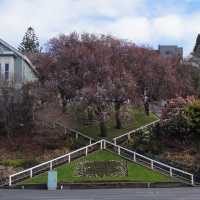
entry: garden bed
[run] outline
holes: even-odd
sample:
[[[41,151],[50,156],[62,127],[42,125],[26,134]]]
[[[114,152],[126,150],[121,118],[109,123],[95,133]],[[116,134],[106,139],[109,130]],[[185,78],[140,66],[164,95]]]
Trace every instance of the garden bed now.
[[[75,170],[76,172],[74,173],[78,176],[93,177],[116,176],[128,176],[127,161],[123,160],[117,160],[99,161],[89,161],[85,160],[87,161],[82,161],[79,163],[78,164]]]

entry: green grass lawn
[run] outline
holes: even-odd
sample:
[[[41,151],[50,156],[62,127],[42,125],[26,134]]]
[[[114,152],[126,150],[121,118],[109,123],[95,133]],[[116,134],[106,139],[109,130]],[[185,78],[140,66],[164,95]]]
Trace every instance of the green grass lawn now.
[[[116,129],[115,126],[115,121],[114,114],[106,124],[107,126],[107,134],[108,132],[106,139],[112,140],[111,139],[113,138],[121,135],[129,131],[137,128],[144,125],[152,122],[158,119],[153,113],[149,113],[151,114],[148,116],[146,116],[143,109],[141,108],[129,108],[128,112],[129,112],[133,119],[131,122],[127,123],[127,122],[122,124],[124,128],[120,129]],[[79,131],[95,139],[101,139],[100,135],[100,131],[98,122],[95,122],[89,125],[80,124],[79,127]]]
[[[84,160],[84,159],[92,161],[96,160],[100,161],[113,160],[122,160],[122,158],[115,154],[111,153],[107,151],[99,151],[92,153],[86,157],[73,161],[69,164],[66,164],[61,166],[57,168],[58,176],[58,182],[61,183],[87,182],[102,181],[119,181],[140,182],[173,182],[174,180],[169,177],[156,172],[149,169],[128,161],[128,176],[116,177],[107,176],[105,177],[79,177],[75,175],[75,170],[79,162]],[[43,184],[47,183],[47,173],[44,173],[44,174],[36,176],[20,184]]]

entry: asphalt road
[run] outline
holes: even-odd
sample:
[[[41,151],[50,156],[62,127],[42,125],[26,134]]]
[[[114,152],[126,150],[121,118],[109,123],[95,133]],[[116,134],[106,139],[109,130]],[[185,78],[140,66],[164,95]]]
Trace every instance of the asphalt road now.
[[[173,189],[165,188],[156,188],[154,189],[102,189],[80,190],[72,190],[52,191],[30,190],[0,190],[0,200],[200,200],[200,188],[171,188]]]

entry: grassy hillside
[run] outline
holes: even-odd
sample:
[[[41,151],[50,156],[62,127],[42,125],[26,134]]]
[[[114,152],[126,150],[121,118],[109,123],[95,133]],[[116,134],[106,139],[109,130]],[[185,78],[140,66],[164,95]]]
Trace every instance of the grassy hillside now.
[[[114,115],[111,115],[106,124],[107,126],[107,130],[108,134],[107,135],[107,139],[111,139],[118,136],[123,134],[131,130],[135,129],[139,127],[157,120],[157,117],[152,113],[151,112],[149,116],[146,116],[143,109],[141,108],[129,108],[128,111],[128,113],[131,119],[129,120],[124,121],[122,129],[116,129],[115,126],[115,120]],[[100,135],[99,123],[97,121],[89,124],[87,124],[79,123],[79,128],[78,126],[79,131],[91,137],[96,139],[100,139],[101,138]]]
[[[142,182],[169,182],[174,180],[169,177],[165,176],[159,173],[146,168],[129,161],[127,162],[128,168],[128,176],[117,176],[119,177],[114,176],[94,177],[77,176],[75,172],[76,169],[80,162],[84,160],[97,161],[119,160],[122,160],[122,158],[115,154],[111,153],[107,151],[98,151],[91,154],[86,157],[73,161],[69,164],[66,164],[61,166],[56,169],[58,173],[58,182],[61,183],[83,182],[100,181],[121,181]],[[44,173],[44,174],[34,177],[22,183],[23,184],[43,184],[47,183],[47,173]]]

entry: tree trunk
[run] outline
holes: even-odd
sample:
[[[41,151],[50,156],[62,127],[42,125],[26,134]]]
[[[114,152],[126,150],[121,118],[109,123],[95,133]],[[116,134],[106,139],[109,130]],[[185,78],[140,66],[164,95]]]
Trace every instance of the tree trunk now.
[[[64,114],[66,110],[67,100],[65,96],[62,98],[62,111]]]
[[[117,129],[121,129],[122,127],[122,125],[120,117],[120,107],[121,107],[120,103],[115,103],[115,113],[116,127]]]
[[[100,116],[101,114],[100,119],[100,133],[101,137],[106,137],[107,135],[107,129],[106,124],[105,120],[106,122],[105,117],[106,119],[105,113],[101,113]]]
[[[149,115],[149,103],[145,103],[144,105],[145,111],[145,113],[148,117]]]
[[[87,111],[88,113],[88,121],[92,121],[94,119],[93,112],[92,108],[88,107]]]
[[[58,86],[58,91],[59,91],[62,102],[62,112],[64,113],[66,108],[67,102],[66,96],[64,90],[61,86]]]

